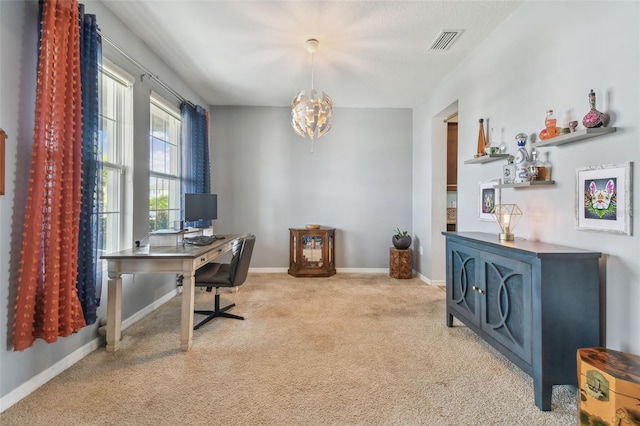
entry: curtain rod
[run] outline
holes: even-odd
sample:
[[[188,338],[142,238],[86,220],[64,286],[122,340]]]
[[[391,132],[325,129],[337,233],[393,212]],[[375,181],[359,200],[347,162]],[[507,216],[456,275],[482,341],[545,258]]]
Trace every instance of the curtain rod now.
[[[144,77],[146,76],[155,81],[163,88],[172,95],[182,102],[185,102],[195,107],[195,105],[165,83],[157,76],[136,60],[129,55],[119,46],[114,42],[104,35],[101,30],[98,29],[98,34],[117,51],[129,61],[144,72],[140,77],[142,83]]]

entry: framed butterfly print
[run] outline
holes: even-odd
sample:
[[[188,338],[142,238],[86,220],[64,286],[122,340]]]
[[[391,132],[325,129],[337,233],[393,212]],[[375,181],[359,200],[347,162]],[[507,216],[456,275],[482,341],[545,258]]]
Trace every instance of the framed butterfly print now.
[[[632,162],[594,166],[576,169],[575,229],[582,230],[604,232],[626,235],[632,235],[631,223],[632,211],[631,197],[632,193]]]

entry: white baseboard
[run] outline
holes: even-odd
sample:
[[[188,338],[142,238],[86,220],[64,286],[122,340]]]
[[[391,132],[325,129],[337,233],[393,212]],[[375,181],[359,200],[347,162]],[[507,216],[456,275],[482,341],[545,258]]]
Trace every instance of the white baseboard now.
[[[440,286],[444,286],[446,283],[446,281],[444,280],[432,280],[425,276],[419,273],[417,273],[417,275],[421,280],[430,285]]]
[[[389,269],[387,268],[338,268],[335,270],[339,273],[388,273]],[[259,273],[287,273],[289,268],[250,268],[248,272]]]
[[[249,273],[286,273],[288,272],[288,268],[284,267],[285,268],[264,267],[260,267],[258,268],[249,268]]]
[[[388,273],[390,269],[386,268],[337,268],[336,271],[340,273],[371,273],[375,274],[384,273]]]
[[[373,274],[386,273],[390,272],[388,268],[337,268],[337,273],[371,273]],[[281,268],[261,267],[256,268],[250,268],[249,271],[251,273],[287,273],[289,268]],[[427,277],[419,273],[418,274],[414,269],[413,273],[424,282],[430,285],[444,286],[447,282],[443,280],[431,280]]]
[[[73,365],[98,348],[101,344],[101,338],[97,338],[78,349],[39,374],[33,377],[28,381],[18,387],[0,399],[0,413],[4,411],[27,396],[34,391]]]
[[[91,341],[65,357],[47,369],[33,377],[23,384],[19,386],[0,399],[0,414],[58,375],[97,349],[104,345],[104,337],[97,337]],[[122,330],[127,328],[171,299],[176,296],[178,290],[173,290],[168,293],[126,319],[122,321]]]

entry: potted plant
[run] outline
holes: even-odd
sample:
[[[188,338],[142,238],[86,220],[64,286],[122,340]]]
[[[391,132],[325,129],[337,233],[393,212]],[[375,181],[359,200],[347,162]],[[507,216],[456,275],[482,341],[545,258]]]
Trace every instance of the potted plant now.
[[[408,249],[411,245],[411,237],[408,233],[408,231],[401,231],[398,227],[392,237],[392,242],[395,248],[405,250],[403,249]]]

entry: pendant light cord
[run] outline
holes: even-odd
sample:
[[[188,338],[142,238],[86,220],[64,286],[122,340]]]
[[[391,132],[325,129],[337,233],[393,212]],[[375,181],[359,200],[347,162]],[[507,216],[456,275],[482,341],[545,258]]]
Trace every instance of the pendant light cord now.
[[[313,91],[314,87],[314,54],[315,53],[311,52],[311,62],[312,60],[311,69],[311,88]]]
[[[311,89],[313,92],[314,86],[314,52],[311,52]],[[311,148],[310,152],[313,153],[314,151],[314,139],[311,139]]]

